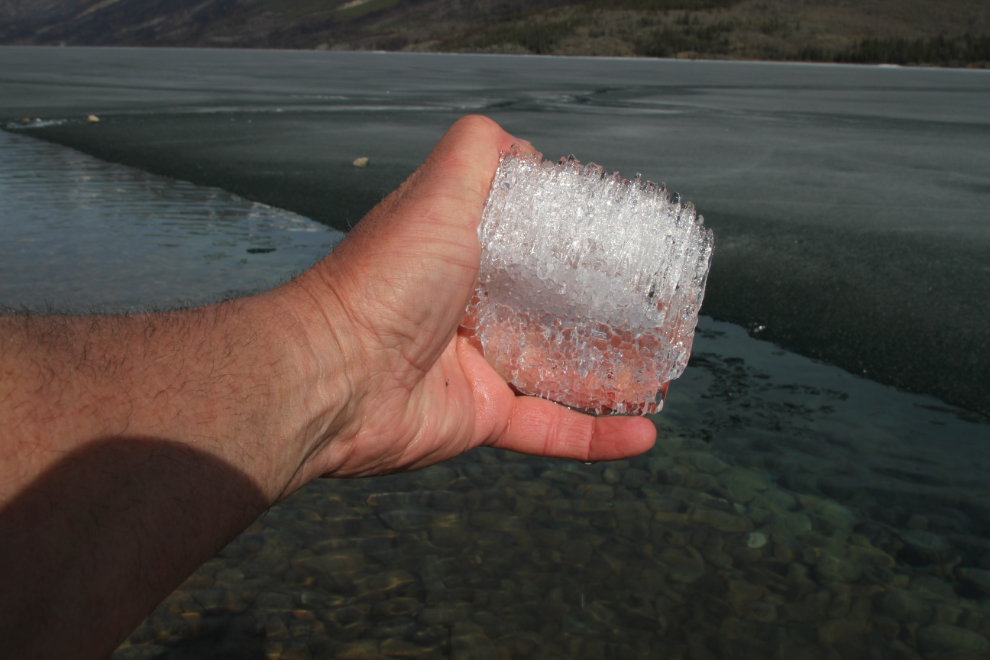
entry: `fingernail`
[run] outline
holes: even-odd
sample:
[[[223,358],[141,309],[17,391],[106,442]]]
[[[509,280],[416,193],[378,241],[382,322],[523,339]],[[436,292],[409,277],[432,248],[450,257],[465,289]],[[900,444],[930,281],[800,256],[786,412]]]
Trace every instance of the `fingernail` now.
[[[529,141],[523,140],[517,140],[511,145],[510,150],[515,151],[522,151],[530,153],[537,153],[537,151],[533,145]]]

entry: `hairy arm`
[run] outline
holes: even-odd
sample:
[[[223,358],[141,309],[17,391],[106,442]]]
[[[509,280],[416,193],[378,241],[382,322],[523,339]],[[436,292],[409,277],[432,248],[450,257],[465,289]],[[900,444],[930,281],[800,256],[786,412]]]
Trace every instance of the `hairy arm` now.
[[[112,317],[0,316],[0,637],[13,657],[99,657],[106,654],[171,590],[286,492],[298,470],[310,388],[315,391],[316,374],[299,367],[313,361],[293,353],[306,343],[292,340],[293,316],[269,296],[177,313]]]
[[[644,452],[655,440],[653,424],[640,418],[592,418],[539,399],[515,396],[458,326],[473,288],[480,256],[476,228],[499,154],[515,140],[487,118],[469,117],[455,124],[413,176],[363,220],[330,256],[285,286],[255,297],[183,312],[115,317],[0,316],[0,638],[14,658],[99,657],[110,652],[164,596],[272,504],[318,476],[357,477],[421,468],[482,445],[588,461],[612,459]]]

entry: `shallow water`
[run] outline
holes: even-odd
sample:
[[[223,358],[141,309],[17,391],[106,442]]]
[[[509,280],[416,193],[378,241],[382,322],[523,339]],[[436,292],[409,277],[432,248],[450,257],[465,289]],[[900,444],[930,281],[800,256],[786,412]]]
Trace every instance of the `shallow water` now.
[[[628,461],[588,465],[482,450],[413,474],[361,480],[315,482],[270,511],[168,598],[113,657],[247,657],[294,658],[829,658],[984,658],[990,633],[990,491],[986,477],[990,464],[985,425],[960,419],[936,400],[906,395],[750,338],[740,327],[702,318],[691,367],[672,387],[663,412],[653,417],[660,435],[656,449]]]
[[[731,311],[734,297],[757,310],[743,320],[758,337],[766,309],[804,333],[806,353],[827,355],[830,340],[913,367],[934,355],[954,381],[978,382],[985,365],[964,341],[985,342],[987,139],[987,78],[968,72],[886,71],[841,67],[389,56],[362,54],[178,52],[167,67],[150,51],[1,49],[4,113],[67,121],[52,126],[33,122],[0,140],[19,182],[1,191],[34,219],[0,216],[5,237],[32,237],[33,260],[1,244],[3,279],[5,305],[126,306],[222,296],[278,280],[319,257],[338,235],[319,231],[311,220],[224,193],[111,165],[24,136],[42,135],[108,158],[266,199],[344,228],[412,170],[454,116],[478,108],[543,146],[668,181],[699,204],[717,230],[708,309]],[[316,482],[271,510],[167,599],[112,657],[133,658],[821,658],[990,658],[990,430],[981,416],[928,397],[898,391],[752,337],[741,327],[703,317],[690,367],[671,389],[657,423],[659,445],[641,458],[592,466],[481,450],[422,472],[368,480]],[[930,325],[909,326],[908,311],[928,305]],[[130,278],[132,249],[155,265]],[[349,165],[360,154],[373,159],[367,171]],[[93,127],[78,119],[92,110],[103,119]],[[906,358],[898,343],[912,342],[918,360]],[[65,278],[74,261],[87,277]],[[763,264],[770,252],[788,273]]]
[[[128,311],[202,304],[269,288],[316,262],[344,236],[339,232],[291,212],[247,200],[220,189],[207,188],[108,163],[70,149],[22,135],[0,132],[0,199],[4,205],[0,229],[0,306],[31,310]]]

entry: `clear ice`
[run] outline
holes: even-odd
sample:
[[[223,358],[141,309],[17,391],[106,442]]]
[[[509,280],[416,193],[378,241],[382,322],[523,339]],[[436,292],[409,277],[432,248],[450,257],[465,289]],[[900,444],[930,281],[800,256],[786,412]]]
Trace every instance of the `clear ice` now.
[[[479,230],[482,254],[477,288],[463,325],[474,330],[488,360],[518,391],[598,414],[650,414],[662,408],[661,385],[681,375],[688,361],[712,253],[713,237],[692,205],[671,199],[663,185],[622,178],[592,163],[585,166],[572,157],[555,163],[542,161],[542,155],[515,151],[503,154],[486,202]]]

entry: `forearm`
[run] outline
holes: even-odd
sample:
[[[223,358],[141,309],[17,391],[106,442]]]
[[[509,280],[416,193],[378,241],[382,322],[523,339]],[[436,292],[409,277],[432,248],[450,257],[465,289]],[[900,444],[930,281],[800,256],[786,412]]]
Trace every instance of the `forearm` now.
[[[19,472],[3,482],[2,491],[21,488],[55,457],[69,454],[92,442],[116,439],[139,440],[178,440],[211,454],[231,454],[231,442],[249,444],[252,438],[241,435],[243,429],[264,427],[283,394],[274,389],[285,356],[273,351],[281,346],[265,340],[266,325],[244,318],[245,301],[234,301],[220,305],[178,312],[146,315],[78,317],[23,315],[0,317],[0,364],[4,370],[0,391],[0,420],[7,435],[2,446],[4,469],[14,465]],[[251,452],[242,452],[237,461],[250,462]],[[251,347],[266,344],[260,352]]]
[[[17,657],[51,657],[70,650],[77,658],[107,653],[166,594],[300,480],[295,478],[306,451],[306,420],[324,403],[306,397],[327,387],[305,371],[305,343],[275,334],[293,332],[298,325],[272,295],[170,314],[117,317],[0,316],[0,517],[0,636]],[[107,637],[107,626],[116,629],[116,640]],[[91,630],[95,614],[103,629]]]

